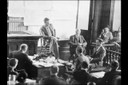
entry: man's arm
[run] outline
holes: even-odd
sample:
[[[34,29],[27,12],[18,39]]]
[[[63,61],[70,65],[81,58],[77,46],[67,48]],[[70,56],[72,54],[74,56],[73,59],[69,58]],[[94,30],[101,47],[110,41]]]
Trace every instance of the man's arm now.
[[[87,44],[87,43],[83,36],[81,36],[83,41],[83,44],[81,44],[85,47]]]
[[[111,32],[110,33],[110,40],[114,39],[113,38],[113,36]]]
[[[46,36],[44,32],[44,27],[43,25],[40,29],[40,35],[45,36]]]
[[[53,36],[56,37],[56,31],[53,26],[54,25],[50,24],[53,32]]]
[[[77,44],[73,42],[73,36],[71,36],[69,42],[71,45],[77,45]]]

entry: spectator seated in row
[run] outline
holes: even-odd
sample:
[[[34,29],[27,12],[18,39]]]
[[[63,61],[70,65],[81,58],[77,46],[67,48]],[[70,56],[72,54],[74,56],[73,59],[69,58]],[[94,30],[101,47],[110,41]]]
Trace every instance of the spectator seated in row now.
[[[109,27],[105,27],[102,31],[99,37],[98,38],[98,39],[102,39],[104,43],[108,43],[111,42],[112,38],[113,40],[113,36],[109,29]]]
[[[12,59],[9,59],[7,69],[7,82],[10,74],[11,76],[11,80],[14,80],[15,82],[15,79],[18,74],[18,71],[17,73],[16,68],[18,64],[18,59],[14,58],[10,58]]]
[[[41,81],[41,85],[66,85],[67,83],[64,79],[60,78],[57,76],[59,72],[59,67],[57,66],[52,66],[50,69],[50,77],[47,78]]]
[[[121,71],[119,70],[118,69],[119,65],[118,60],[117,62],[116,60],[112,62],[111,65],[111,70],[110,71],[105,73],[104,77],[101,79],[102,83],[101,81],[102,85],[108,84],[106,85],[113,85],[113,81],[114,81],[116,76],[121,75]]]
[[[92,81],[96,82],[94,81],[97,81],[97,77],[96,79],[95,77],[90,75],[88,71],[88,68],[89,66],[87,62],[83,61],[81,65],[81,69],[79,70],[74,71],[73,76],[74,78],[79,84],[80,85],[82,84],[83,85],[83,84],[86,85],[87,85],[88,82]],[[75,85],[75,84],[74,83],[74,85]]]

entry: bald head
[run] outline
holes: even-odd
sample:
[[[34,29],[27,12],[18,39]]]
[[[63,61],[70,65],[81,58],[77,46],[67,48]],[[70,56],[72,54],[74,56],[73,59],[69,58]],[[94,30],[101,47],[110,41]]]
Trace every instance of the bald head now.
[[[21,44],[20,47],[20,51],[24,52],[25,54],[27,52],[28,48],[27,44]]]

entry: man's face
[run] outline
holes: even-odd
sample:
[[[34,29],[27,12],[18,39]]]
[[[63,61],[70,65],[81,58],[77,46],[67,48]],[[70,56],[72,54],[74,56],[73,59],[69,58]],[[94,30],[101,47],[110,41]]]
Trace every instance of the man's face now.
[[[109,32],[109,28],[105,27],[107,28],[104,28],[104,32],[106,33]]]
[[[47,25],[49,25],[49,20],[45,20],[47,21],[43,22]]]
[[[80,35],[81,32],[78,28],[76,31],[76,35]]]

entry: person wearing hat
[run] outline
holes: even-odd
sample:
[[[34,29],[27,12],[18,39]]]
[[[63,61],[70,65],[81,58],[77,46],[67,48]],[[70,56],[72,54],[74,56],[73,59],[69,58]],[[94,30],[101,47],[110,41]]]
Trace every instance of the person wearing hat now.
[[[42,26],[40,30],[40,33],[43,37],[44,39],[44,37],[47,38],[45,37],[50,38],[51,42],[50,40],[50,51],[54,53],[55,56],[58,60],[59,56],[59,51],[58,46],[59,48],[58,43],[56,38],[56,34],[55,29],[54,29],[52,24],[50,23],[48,18],[45,18],[44,20],[44,24],[46,24]],[[41,44],[42,44],[42,43],[41,42]]]
[[[101,66],[103,65],[103,60],[106,55],[106,50],[103,45],[103,43],[104,43],[102,39],[98,39],[96,42],[96,46],[95,51],[92,55],[91,57],[92,57],[90,64],[91,63],[99,64],[99,61]]]
[[[100,35],[98,39],[103,39],[104,44],[105,43],[109,43],[113,38],[113,35],[112,34],[109,30],[109,27],[105,27],[103,30],[103,31]]]

